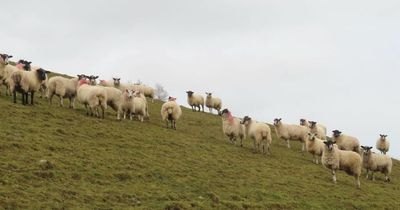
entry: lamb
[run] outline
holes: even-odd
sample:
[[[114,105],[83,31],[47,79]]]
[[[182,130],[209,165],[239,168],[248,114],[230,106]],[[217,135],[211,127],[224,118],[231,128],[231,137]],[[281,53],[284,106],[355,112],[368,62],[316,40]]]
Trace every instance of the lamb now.
[[[202,107],[202,110],[204,112],[204,98],[200,95],[194,94],[194,92],[192,91],[187,91],[186,93],[188,94],[188,98],[187,100],[189,105],[191,106],[192,110],[192,111],[196,111],[196,108],[197,106],[199,113],[201,110],[200,108]]]
[[[333,137],[333,141],[335,141],[339,149],[344,150],[353,151],[358,153],[361,154],[360,148],[360,144],[358,139],[352,136],[342,134],[342,132],[338,130],[332,130],[333,134],[332,139]]]
[[[144,121],[144,117],[148,117],[148,111],[146,99],[142,97],[142,95],[139,91],[135,91],[135,93],[133,99],[133,114],[136,116],[138,116],[138,119],[142,122]]]
[[[182,113],[182,111],[180,107],[176,102],[176,98],[172,98],[175,100],[170,100],[164,103],[161,108],[161,112],[162,120],[165,121],[166,121],[167,127],[168,129],[169,127],[169,121],[171,124],[171,128],[175,129],[176,131],[176,121],[181,117]]]
[[[127,90],[123,91],[121,99],[121,103],[119,105],[119,110],[117,115],[117,119],[120,120],[120,116],[122,113],[125,120],[126,118],[126,116],[129,112],[130,120],[132,120],[134,110],[133,109],[133,100],[135,91],[131,89],[125,89]]]
[[[385,175],[385,180],[386,182],[390,182],[389,174],[390,175],[391,174],[392,166],[392,160],[389,156],[382,154],[376,154],[371,151],[372,147],[365,146],[361,146],[363,150],[363,166],[367,171],[367,180],[369,177],[371,171],[371,179],[375,181],[374,172],[378,171],[382,173]]]
[[[218,114],[221,116],[222,120],[222,124],[223,132],[229,139],[229,140],[232,144],[236,144],[237,137],[238,138],[240,139],[240,146],[243,147],[243,141],[245,138],[245,127],[242,123],[241,125],[239,118],[234,118],[231,113],[228,109],[224,109]]]
[[[94,111],[96,111],[97,118],[98,117],[100,117],[99,110],[98,108],[101,108],[102,112],[102,116],[103,120],[106,114],[104,113],[107,108],[107,95],[106,91],[103,87],[97,86],[92,86],[89,81],[85,79],[82,79],[78,81],[77,96],[78,101],[84,105],[85,105],[86,113],[88,115],[94,116]]]
[[[382,154],[386,154],[389,150],[390,144],[388,140],[387,139],[387,135],[381,134],[380,133],[380,137],[377,141],[376,145],[376,149],[380,151]]]
[[[85,76],[81,74],[74,78],[67,78],[60,76],[55,76],[50,78],[48,82],[47,95],[48,100],[50,105],[52,104],[52,99],[54,95],[58,96],[60,100],[60,106],[63,107],[63,100],[64,98],[68,98],[70,103],[69,104],[69,108],[75,108],[75,98],[77,94],[77,91],[78,81],[86,77]]]
[[[245,116],[241,122],[241,124],[244,124],[246,129],[246,133],[249,137],[253,139],[254,152],[257,152],[257,148],[258,150],[262,144],[262,154],[270,154],[270,146],[272,142],[271,131],[270,127],[266,124],[253,121],[249,116]]]
[[[317,126],[317,122],[313,121],[310,121],[309,123],[310,132],[316,134],[317,137],[323,140],[326,140],[326,130],[324,130],[324,128],[320,126],[318,126],[319,124]]]
[[[319,164],[318,161],[319,158],[321,158],[324,148],[324,143],[322,139],[318,138],[316,134],[312,133],[308,133],[308,138],[306,142],[306,147],[307,151],[313,155],[313,162],[316,162],[314,163]]]
[[[305,147],[305,142],[307,141],[309,130],[309,128],[305,126],[285,124],[281,122],[282,118],[276,119],[278,118],[274,119],[274,124],[278,138],[280,138],[286,141],[287,143],[287,147],[290,148],[290,140],[298,140],[303,143],[302,144],[302,150],[304,153]]]
[[[212,113],[212,109],[216,109],[218,113],[219,113],[222,106],[222,102],[220,98],[212,97],[212,93],[210,93],[206,92],[206,99],[205,104],[207,108],[208,106],[210,113]]]
[[[362,160],[361,156],[357,153],[352,151],[339,150],[337,145],[332,141],[324,141],[324,145],[325,144],[322,156],[322,164],[327,168],[332,170],[333,180],[334,184],[337,182],[336,175],[336,170],[343,170],[349,175],[353,175],[355,179],[356,185],[360,189],[360,178],[362,166]]]
[[[10,90],[13,94],[13,99],[15,104],[16,102],[16,92],[18,91],[22,93],[22,104],[24,105],[28,104],[28,93],[32,94],[31,95],[31,105],[34,105],[34,93],[38,91],[39,91],[40,88],[42,83],[46,78],[46,74],[51,72],[45,70],[41,68],[35,68],[30,71],[24,71],[14,70],[11,74],[9,79],[8,80],[8,85],[9,83]]]

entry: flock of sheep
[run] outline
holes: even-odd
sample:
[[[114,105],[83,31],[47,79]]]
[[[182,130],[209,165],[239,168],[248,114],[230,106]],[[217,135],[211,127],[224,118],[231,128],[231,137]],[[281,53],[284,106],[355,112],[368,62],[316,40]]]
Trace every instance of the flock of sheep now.
[[[13,100],[16,104],[16,93],[22,93],[22,104],[28,104],[28,97],[31,96],[31,102],[33,106],[35,92],[40,92],[42,97],[47,96],[50,105],[54,96],[58,96],[62,107],[64,99],[69,99],[69,108],[75,108],[75,99],[85,107],[87,115],[95,116],[104,118],[104,113],[108,106],[115,111],[118,120],[125,119],[128,115],[131,121],[135,116],[142,122],[149,117],[147,97],[154,101],[155,90],[151,87],[140,84],[122,84],[119,77],[109,81],[102,80],[97,84],[98,76],[89,76],[81,74],[74,78],[68,78],[60,76],[48,77],[49,72],[41,68],[31,66],[31,62],[20,60],[14,65],[9,64],[9,59],[13,56],[5,54],[0,54],[0,83],[6,87],[6,95],[13,95]],[[313,155],[313,160],[316,164],[320,162],[332,172],[334,182],[336,183],[336,170],[342,170],[355,177],[357,187],[360,187],[361,168],[365,168],[367,172],[367,178],[375,179],[374,172],[382,172],[385,176],[385,181],[389,182],[392,165],[392,159],[386,155],[390,146],[386,135],[381,135],[377,142],[376,147],[383,154],[376,154],[371,151],[372,147],[366,146],[361,146],[359,140],[355,137],[344,134],[338,130],[334,130],[331,138],[327,137],[327,131],[326,127],[314,121],[309,121],[305,119],[301,119],[299,124],[286,124],[280,119],[274,119],[274,128],[279,139],[285,140],[288,148],[290,148],[290,141],[300,141],[302,145],[302,151],[307,151]],[[222,100],[206,92],[206,100],[203,96],[187,90],[187,100],[193,111],[204,111],[204,106],[208,107],[211,114],[214,108],[222,118],[223,133],[228,137],[230,142],[234,145],[239,138],[241,147],[246,136],[253,140],[253,152],[261,151],[262,154],[270,155],[272,139],[270,126],[266,123],[258,122],[247,116],[241,119],[234,117],[228,109],[222,109]],[[176,129],[176,123],[182,115],[182,111],[175,98],[170,97],[161,107],[161,119],[166,122],[166,127]]]

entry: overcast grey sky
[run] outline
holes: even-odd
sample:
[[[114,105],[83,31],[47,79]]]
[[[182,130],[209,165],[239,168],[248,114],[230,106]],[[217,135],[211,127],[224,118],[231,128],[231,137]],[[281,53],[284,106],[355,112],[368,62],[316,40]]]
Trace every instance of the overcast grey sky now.
[[[15,59],[23,58],[48,69],[73,75],[80,73],[99,75],[103,79],[110,79],[113,75],[134,82],[139,79],[150,85],[160,83],[186,107],[185,91],[190,89],[201,94],[209,90],[223,99],[224,107],[228,107],[237,116],[249,115],[260,121],[272,122],[273,118],[280,117],[287,123],[298,123],[300,118],[311,119],[326,125],[329,131],[337,129],[359,138],[363,145],[374,145],[380,133],[388,134],[391,145],[390,155],[400,159],[400,132],[398,128],[400,116],[399,78],[400,60],[400,1],[396,0],[349,0],[341,1],[261,0],[257,1],[211,0],[195,1],[183,0],[111,1],[75,1],[40,0],[24,1],[15,0],[2,2],[0,16],[3,25],[0,31],[1,52],[12,54]]]

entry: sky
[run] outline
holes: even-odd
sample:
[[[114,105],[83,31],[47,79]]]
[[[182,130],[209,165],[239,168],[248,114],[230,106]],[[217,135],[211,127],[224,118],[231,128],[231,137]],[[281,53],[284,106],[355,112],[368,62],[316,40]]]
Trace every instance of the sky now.
[[[273,119],[279,117],[285,123],[298,124],[301,117],[327,125],[329,133],[335,129],[358,138],[362,145],[374,146],[380,134],[387,134],[391,144],[390,155],[400,160],[400,132],[398,128],[400,116],[400,82],[400,0],[340,0],[336,1],[322,0],[255,0],[251,1],[237,0],[149,0],[145,1],[127,0],[102,1],[52,0],[40,0],[25,1],[15,0],[2,2],[0,16],[3,26],[0,32],[0,52],[14,55],[14,59],[26,59],[43,68],[72,75],[83,73],[97,75],[102,79],[121,77],[123,82],[135,82],[139,80],[153,87],[158,82],[173,96],[177,97],[180,104],[187,106],[185,91],[190,90],[200,94],[211,92],[222,99],[224,107],[230,109],[235,116],[241,117],[248,115],[257,120],[272,123]]]

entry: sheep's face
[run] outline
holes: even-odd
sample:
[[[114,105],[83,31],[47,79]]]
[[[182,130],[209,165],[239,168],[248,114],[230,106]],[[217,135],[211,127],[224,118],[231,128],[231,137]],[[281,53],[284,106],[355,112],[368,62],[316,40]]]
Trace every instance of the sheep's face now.
[[[331,141],[324,141],[325,146],[326,146],[329,151],[332,151],[334,147],[334,144],[337,142]]]
[[[312,129],[316,127],[317,122],[313,121],[309,121],[310,125],[309,127]]]
[[[51,73],[50,72],[45,70],[41,68],[40,68],[36,70],[38,80],[41,81],[42,81],[46,80],[47,76],[47,73]]]
[[[251,117],[247,116],[246,115],[240,123],[245,125],[249,125],[251,122]]]
[[[169,96],[168,99],[168,101],[176,101],[177,99],[177,98]]]
[[[126,89],[125,92],[126,90],[127,97],[131,99],[132,98],[135,96],[135,91],[131,89]]]
[[[279,126],[283,123],[281,122],[282,118],[277,119],[279,118],[275,118],[274,121],[274,126]]]
[[[212,93],[206,92],[207,97],[210,98],[212,97]]]
[[[113,78],[114,84],[114,86],[119,86],[120,84],[120,79],[122,78]]]
[[[224,109],[218,113],[220,116],[227,116],[225,115],[229,114],[229,110],[228,109]]]
[[[371,148],[372,150],[372,147],[366,146],[361,146],[362,150],[363,148],[363,154],[362,152],[363,156],[363,157],[368,158],[372,153]]]
[[[188,91],[186,92],[189,98],[192,97],[192,96],[194,92],[192,91]]]
[[[380,139],[382,140],[386,140],[387,135],[381,134],[380,135]]]
[[[25,60],[23,60],[22,59],[18,61],[17,64],[20,64],[25,71],[30,71],[31,67],[31,65],[29,64],[33,63]]]
[[[308,133],[308,138],[310,141],[314,141],[316,137],[317,136],[313,133]]]
[[[9,58],[11,58],[14,56],[5,54],[0,54],[0,62],[3,64],[7,65],[8,63]]]
[[[300,119],[300,125],[305,126],[306,124],[306,119]]]
[[[83,79],[86,79],[87,77],[87,76],[83,74],[79,74],[78,76],[77,74],[78,80],[79,81]]]
[[[338,130],[334,130],[332,131],[333,133],[333,137],[339,137],[340,136],[342,132]]]
[[[96,83],[97,85],[96,80],[99,76],[94,76],[92,75],[88,77],[90,85],[96,85]]]

